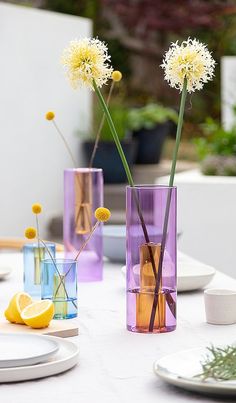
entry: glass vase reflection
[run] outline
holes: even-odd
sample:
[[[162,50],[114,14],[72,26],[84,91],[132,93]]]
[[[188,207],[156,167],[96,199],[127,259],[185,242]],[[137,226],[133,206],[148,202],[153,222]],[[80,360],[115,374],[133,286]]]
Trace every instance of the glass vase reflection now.
[[[64,207],[63,228],[64,244],[66,257],[73,259],[77,254],[89,235],[96,221],[94,215],[94,211],[99,207],[103,206],[103,176],[102,169],[90,168],[80,168],[76,169],[66,169],[64,172]],[[99,224],[91,239],[80,255],[78,262],[78,281],[97,281],[102,280],[103,274],[103,254],[102,231],[102,224]]]
[[[41,287],[42,291],[41,298],[44,299],[49,299],[53,301],[55,310],[54,319],[69,319],[73,318],[77,316],[77,261],[70,259],[47,259],[43,261],[42,270],[42,278]]]
[[[37,243],[33,243],[25,244],[23,248],[23,256],[24,276],[23,280],[24,284],[24,291],[29,294],[33,297],[39,299],[41,298],[41,278],[42,264],[42,260],[50,257],[48,250],[49,250],[51,255],[55,258],[55,243],[46,242],[47,249],[42,243]]]
[[[164,186],[147,186],[143,186],[127,187],[127,207],[126,205],[127,214],[127,329],[133,332],[152,333],[162,333],[173,331],[176,327],[176,188]],[[163,249],[161,245],[165,245]],[[167,221],[164,219],[168,217]]]

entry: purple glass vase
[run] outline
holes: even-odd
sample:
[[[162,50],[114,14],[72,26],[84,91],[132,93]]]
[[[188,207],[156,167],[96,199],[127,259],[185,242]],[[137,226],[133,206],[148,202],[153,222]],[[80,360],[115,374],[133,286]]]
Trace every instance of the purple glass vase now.
[[[175,330],[176,326],[176,187],[153,185],[143,186],[127,187],[126,198],[127,255],[126,259],[127,271],[127,329],[133,332],[152,333],[162,333]]]
[[[77,169],[66,169],[64,172],[64,216],[63,223],[64,245],[66,254],[66,258],[74,259],[82,246],[88,237],[96,221],[94,216],[94,212],[98,207],[103,206],[103,176],[102,169],[91,168],[79,168]],[[99,224],[88,243],[79,256],[78,261],[78,281],[98,281],[102,280],[103,274],[103,254],[102,231],[102,224]]]

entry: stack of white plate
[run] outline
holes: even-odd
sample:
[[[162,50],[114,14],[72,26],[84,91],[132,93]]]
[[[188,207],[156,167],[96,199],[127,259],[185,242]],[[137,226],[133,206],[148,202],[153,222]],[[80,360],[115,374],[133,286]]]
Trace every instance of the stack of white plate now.
[[[45,377],[57,374],[68,370],[77,364],[79,351],[77,345],[70,341],[52,336],[38,335],[22,333],[23,334],[0,334],[0,383],[22,381]]]

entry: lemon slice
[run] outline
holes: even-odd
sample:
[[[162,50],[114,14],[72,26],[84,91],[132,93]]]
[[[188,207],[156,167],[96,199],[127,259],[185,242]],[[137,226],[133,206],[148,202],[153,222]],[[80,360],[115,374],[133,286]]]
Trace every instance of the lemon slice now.
[[[24,324],[24,322],[21,317],[21,313],[24,308],[28,305],[32,303],[32,299],[30,295],[26,293],[22,292],[17,292],[12,298],[9,303],[8,307],[5,312],[5,316],[8,321],[14,323]]]
[[[48,326],[54,315],[54,306],[52,301],[50,300],[40,300],[42,301],[37,301],[25,307],[25,309],[21,312],[21,316],[24,322],[24,323],[33,328],[44,328]]]

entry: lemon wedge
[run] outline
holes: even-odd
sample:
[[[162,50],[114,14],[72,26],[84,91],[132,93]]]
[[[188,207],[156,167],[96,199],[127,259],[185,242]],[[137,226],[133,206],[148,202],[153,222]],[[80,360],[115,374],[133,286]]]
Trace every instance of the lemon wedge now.
[[[48,327],[48,326],[54,315],[54,306],[52,301],[50,300],[40,300],[42,301],[37,301],[25,307],[25,308],[21,313],[22,320],[23,320],[25,324],[33,328],[43,328]]]
[[[9,303],[8,307],[5,312],[5,316],[8,321],[13,323],[24,324],[24,322],[21,317],[21,313],[24,308],[28,305],[32,303],[32,299],[30,295],[26,293],[22,292],[17,292],[12,298]]]

